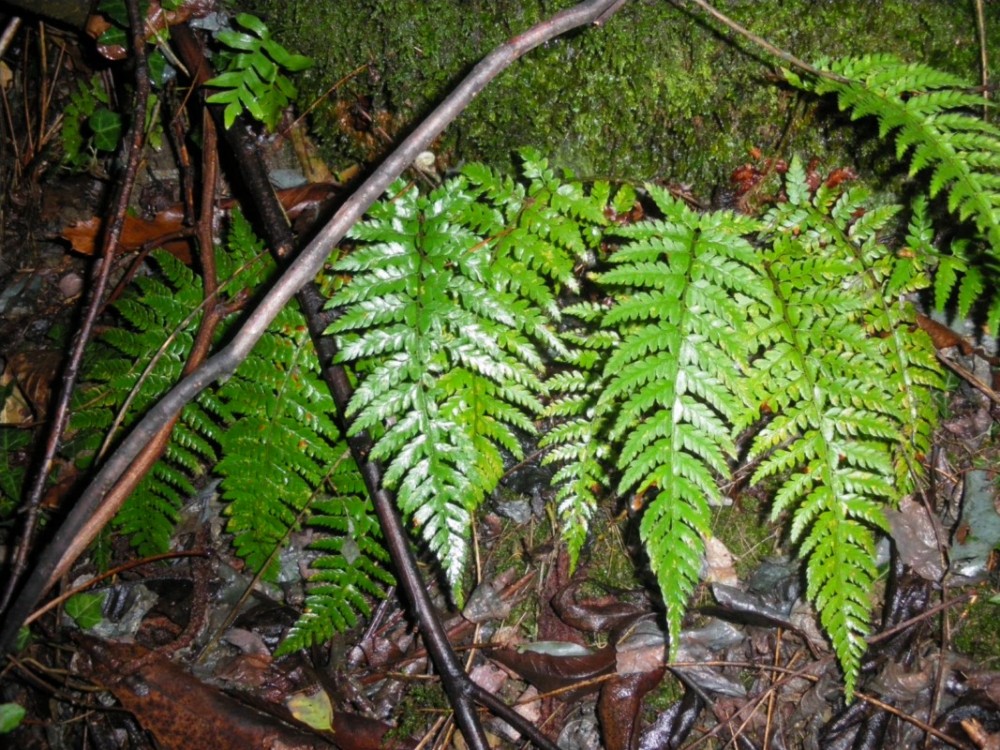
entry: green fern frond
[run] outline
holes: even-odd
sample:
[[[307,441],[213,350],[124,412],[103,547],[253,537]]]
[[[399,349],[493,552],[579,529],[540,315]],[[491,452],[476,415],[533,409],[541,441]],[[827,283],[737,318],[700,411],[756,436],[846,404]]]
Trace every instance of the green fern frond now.
[[[542,411],[541,357],[535,342],[558,341],[546,328],[547,315],[538,302],[553,298],[552,281],[564,273],[549,256],[540,260],[532,254],[537,246],[517,257],[538,286],[530,295],[514,280],[494,235],[478,233],[489,222],[475,206],[477,197],[460,177],[425,196],[398,183],[389,193],[395,198],[378,203],[351,236],[364,244],[337,263],[335,272],[352,274],[349,283],[331,297],[330,306],[345,310],[327,331],[339,337],[339,361],[354,363],[363,375],[348,410],[354,432],[369,429],[376,435],[371,457],[387,464],[383,483],[396,491],[402,512],[415,524],[442,565],[457,602],[462,600],[461,578],[465,568],[472,515],[499,480],[504,468],[500,448],[522,455],[516,431],[534,432],[532,418]],[[511,183],[507,202],[522,201],[523,191]],[[496,193],[493,199],[497,215],[510,208]]]
[[[605,202],[598,193],[586,190],[581,183],[558,177],[538,152],[532,149],[522,149],[521,154],[526,184],[505,177],[481,165],[474,165],[462,170],[470,191],[481,199],[470,204],[466,223],[481,233],[494,239],[495,277],[503,288],[531,301],[546,317],[540,318],[540,334],[544,334],[546,318],[558,319],[559,313],[556,297],[561,288],[576,292],[578,285],[573,266],[595,251],[602,236],[601,228],[609,222],[604,214]]]
[[[754,250],[744,237],[758,228],[753,220],[730,213],[698,215],[661,188],[650,185],[649,192],[664,218],[622,228],[616,232],[629,241],[610,258],[614,268],[598,276],[601,284],[610,289],[616,303],[603,317],[602,327],[618,331],[622,343],[604,364],[603,373],[607,382],[597,406],[597,417],[610,419],[610,439],[622,442],[616,463],[621,472],[619,492],[652,495],[639,529],[666,604],[671,647],[675,653],[686,604],[698,581],[705,538],[711,533],[709,505],[722,503],[717,480],[729,475],[727,461],[735,451],[730,428],[750,402],[741,374],[752,353],[750,332],[758,302],[767,299],[767,289],[754,270]]]
[[[174,384],[182,371],[184,358],[192,343],[198,320],[189,313],[200,304],[199,284],[193,272],[167,253],[155,251],[151,257],[161,275],[141,277],[134,282],[138,293],[114,305],[123,325],[110,329],[101,337],[99,354],[85,372],[85,383],[77,392],[71,431],[108,431],[119,418],[124,429]],[[182,503],[194,492],[193,479],[203,473],[206,465],[216,460],[216,421],[199,400],[186,405],[165,456],[138,485],[114,521],[115,527],[127,536],[140,554],[149,555],[166,551]],[[120,418],[119,413],[131,397],[130,410]],[[99,439],[87,441],[96,449]]]
[[[385,598],[385,588],[393,584],[393,578],[388,572],[388,556],[381,541],[381,531],[371,503],[367,498],[357,469],[346,450],[335,465],[327,483],[339,490],[331,496],[312,502],[309,526],[324,532],[309,548],[319,555],[311,564],[305,609],[280,646],[278,654],[287,654],[310,645],[326,642],[333,633],[355,626],[358,613],[370,615],[370,600]]]
[[[206,391],[184,410],[163,456],[138,486],[114,521],[143,555],[167,549],[182,504],[195,493],[195,481],[210,469],[220,478],[236,552],[257,572],[285,541],[301,517],[321,532],[315,544],[314,580],[308,583],[307,611],[292,631],[285,651],[319,641],[355,622],[357,613],[369,612],[368,597],[381,597],[392,578],[386,570],[378,526],[364,497],[360,476],[353,462],[341,460],[347,450],[331,417],[334,408],[300,314],[287,308],[275,319],[249,357],[223,385]],[[190,349],[199,316],[191,313],[201,304],[200,279],[172,256],[153,252],[157,273],[137,279],[134,292],[115,305],[123,323],[103,336],[99,355],[88,368],[74,417],[74,449],[92,455],[130,393],[134,396],[121,424],[126,425],[178,379]],[[216,261],[224,297],[231,301],[262,284],[276,270],[246,220],[236,212],[229,228],[226,251],[217,253]],[[222,338],[233,319],[227,319],[217,333]]]
[[[317,488],[322,487],[326,470],[339,456],[339,433],[328,415],[335,411],[332,398],[320,379],[318,363],[307,330],[288,326],[289,319],[302,319],[296,312],[286,309],[247,359],[248,368],[239,368],[218,393],[235,421],[224,433],[221,442],[223,457],[214,470],[222,479],[221,489],[229,517],[228,528],[233,534],[236,551],[256,573],[279,545]],[[261,472],[262,456],[270,470]]]
[[[841,109],[849,110],[853,119],[871,115],[878,119],[880,138],[894,137],[898,159],[908,156],[911,176],[928,169],[927,191],[930,198],[945,193],[948,208],[963,220],[970,219],[989,246],[982,253],[957,251],[952,259],[943,258],[935,282],[935,296],[939,310],[945,306],[960,275],[964,276],[958,290],[957,306],[964,317],[980,298],[989,299],[988,323],[993,331],[1000,322],[1000,298],[985,280],[996,275],[1000,260],[1000,129],[972,113],[992,104],[972,92],[974,87],[964,79],[921,64],[909,64],[886,54],[821,63],[820,67],[846,78],[847,82],[822,78],[804,79],[786,70],[786,78],[797,87],[822,94],[836,93]]]
[[[772,505],[772,518],[791,513],[790,539],[806,562],[807,594],[814,603],[844,671],[847,696],[853,694],[868,631],[869,596],[877,573],[874,563],[874,532],[888,530],[881,509],[914,489],[937,416],[935,393],[942,383],[929,340],[913,326],[914,311],[904,295],[927,284],[918,266],[896,256],[877,239],[895,213],[895,207],[867,208],[867,194],[858,188],[834,196],[822,189],[810,195],[801,161],[794,160],[786,174],[788,204],[779,204],[766,217],[764,264],[771,284],[772,313],[764,329],[771,344],[754,363],[753,390],[775,416],[756,436],[749,455],[761,461],[752,482],[775,476],[781,482]],[[910,230],[914,243],[926,235],[919,205]]]

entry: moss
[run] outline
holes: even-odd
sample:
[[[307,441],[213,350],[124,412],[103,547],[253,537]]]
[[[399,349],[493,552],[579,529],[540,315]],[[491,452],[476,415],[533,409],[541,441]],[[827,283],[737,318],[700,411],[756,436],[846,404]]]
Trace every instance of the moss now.
[[[721,182],[752,146],[769,153],[826,153],[830,145],[839,147],[830,160],[845,163],[855,159],[857,148],[849,132],[817,124],[793,93],[775,83],[772,64],[755,47],[697,15],[660,0],[631,0],[603,29],[585,29],[533,51],[494,81],[444,137],[437,150],[449,166],[475,159],[504,167],[518,147],[532,144],[581,176],[684,181],[703,191]],[[240,4],[263,15],[283,43],[318,60],[302,88],[302,108],[323,96],[334,81],[349,78],[312,111],[328,157],[334,162],[377,159],[389,144],[378,128],[392,138],[410,127],[452,88],[465,72],[499,42],[572,2],[568,0],[432,0],[421,3],[397,0],[243,0]],[[888,51],[978,79],[978,52],[974,19],[969,4],[919,0],[771,1],[735,0],[719,3],[723,11],[766,38],[804,58]],[[988,23],[993,49],[1000,45],[1000,24]]]
[[[436,682],[415,683],[406,691],[395,715],[398,724],[386,734],[386,740],[399,739],[403,740],[426,735],[429,725],[437,715],[445,713],[449,710],[448,700],[440,683]]]
[[[712,527],[715,534],[735,558],[735,569],[740,579],[745,581],[755,572],[764,560],[776,554],[779,540],[775,524],[771,523],[767,511],[766,504],[757,493],[744,493],[740,498],[738,503],[716,509]]]
[[[973,658],[986,669],[1000,669],[1000,630],[997,625],[1000,614],[1000,604],[996,600],[996,588],[991,592],[987,592],[982,596],[976,598],[963,612],[961,618],[954,628],[953,643],[963,654]]]

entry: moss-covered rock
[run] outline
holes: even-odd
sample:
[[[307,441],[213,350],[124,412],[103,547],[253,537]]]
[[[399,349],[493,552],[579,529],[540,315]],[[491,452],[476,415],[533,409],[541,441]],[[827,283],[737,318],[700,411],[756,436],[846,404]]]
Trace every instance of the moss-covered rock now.
[[[518,147],[533,145],[582,176],[691,182],[699,192],[721,182],[752,146],[772,154],[831,154],[828,160],[845,163],[858,157],[851,133],[816,118],[795,93],[779,84],[773,63],[757,48],[701,15],[662,0],[632,0],[602,28],[582,29],[532,52],[495,80],[448,131],[437,148],[444,164],[451,166],[472,159],[503,166]],[[243,0],[239,4],[261,14],[287,47],[314,57],[318,64],[301,83],[303,108],[322,98],[311,114],[327,154],[334,162],[377,159],[400,132],[405,132],[495,45],[572,2],[558,0]],[[977,81],[979,53],[972,4],[923,0],[735,0],[717,3],[721,10],[775,44],[807,60],[882,51],[939,66]],[[992,49],[1000,49],[1000,18],[987,21]]]

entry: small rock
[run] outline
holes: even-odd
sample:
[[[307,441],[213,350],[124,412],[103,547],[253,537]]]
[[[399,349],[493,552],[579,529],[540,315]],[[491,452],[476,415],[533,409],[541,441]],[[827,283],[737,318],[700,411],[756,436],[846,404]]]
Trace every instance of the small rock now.
[[[60,291],[66,299],[80,295],[83,289],[84,282],[82,277],[75,272],[69,272],[60,279],[58,286]]]

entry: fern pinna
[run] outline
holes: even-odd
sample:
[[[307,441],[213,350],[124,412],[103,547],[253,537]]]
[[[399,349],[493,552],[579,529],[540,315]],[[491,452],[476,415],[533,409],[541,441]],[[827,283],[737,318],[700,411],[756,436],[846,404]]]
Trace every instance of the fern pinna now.
[[[841,108],[849,111],[852,119],[868,116],[878,119],[880,137],[894,137],[897,159],[909,158],[911,176],[930,169],[927,193],[932,198],[944,193],[948,209],[975,224],[976,238],[958,237],[949,252],[938,259],[935,280],[936,307],[943,308],[957,287],[956,302],[959,314],[966,318],[975,303],[982,301],[987,308],[986,325],[994,333],[1000,325],[1000,297],[993,282],[1000,268],[1000,128],[975,114],[995,105],[974,92],[975,87],[963,78],[917,63],[907,63],[887,54],[820,62],[819,67],[836,75],[829,78],[804,78],[786,70],[786,78],[797,87],[822,94],[835,93]]]
[[[186,407],[162,458],[134,492],[115,520],[143,555],[166,550],[181,504],[194,493],[192,480],[209,471],[219,478],[235,549],[253,571],[276,574],[275,553],[302,519],[324,532],[316,543],[305,613],[286,639],[286,649],[309,644],[356,622],[357,612],[367,612],[369,596],[380,596],[392,579],[384,567],[387,556],[379,542],[378,525],[355,466],[332,420],[333,402],[323,381],[302,315],[288,308],[272,324],[251,355],[226,382]],[[103,335],[101,356],[87,372],[88,385],[81,391],[73,425],[79,434],[74,449],[97,445],[119,409],[131,403],[122,423],[126,425],[176,380],[191,347],[201,301],[200,283],[193,271],[168,254],[156,251],[153,256],[157,272],[136,280],[136,290],[115,305],[123,323]],[[231,302],[251,292],[275,270],[243,216],[234,213],[225,252],[216,252],[224,299]],[[230,316],[218,333],[221,338],[234,317]]]
[[[561,286],[572,286],[574,258],[592,249],[600,233],[586,232],[586,225],[604,223],[603,204],[590,198],[578,184],[561,182],[536,154],[525,152],[526,185],[477,166],[424,196],[412,185],[397,182],[389,198],[377,204],[349,236],[359,244],[337,263],[334,271],[350,274],[350,281],[329,300],[341,313],[328,332],[339,338],[339,361],[352,364],[362,377],[348,410],[353,431],[371,430],[376,440],[370,457],[388,464],[383,483],[397,492],[399,505],[439,560],[456,600],[460,601],[473,513],[499,482],[504,468],[502,449],[519,458],[523,455],[518,433],[535,434],[533,418],[542,412],[544,351],[564,349],[550,327],[559,310],[554,302]]]

